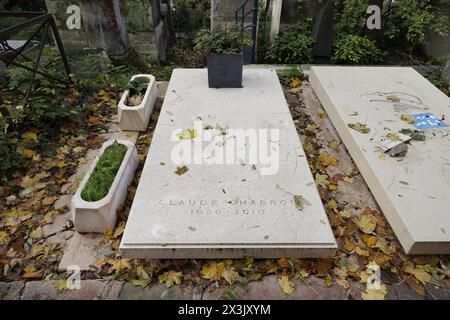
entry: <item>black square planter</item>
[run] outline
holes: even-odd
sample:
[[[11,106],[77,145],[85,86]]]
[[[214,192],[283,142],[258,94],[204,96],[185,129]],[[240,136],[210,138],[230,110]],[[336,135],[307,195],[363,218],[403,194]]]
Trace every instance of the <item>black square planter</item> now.
[[[207,57],[208,81],[210,88],[242,88],[243,59],[243,54],[218,54],[210,53]]]

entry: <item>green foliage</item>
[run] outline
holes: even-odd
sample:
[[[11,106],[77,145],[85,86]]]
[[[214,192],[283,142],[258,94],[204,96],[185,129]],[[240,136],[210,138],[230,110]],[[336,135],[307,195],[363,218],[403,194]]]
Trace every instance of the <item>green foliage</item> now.
[[[408,129],[403,129],[399,132],[401,133],[409,136],[415,141],[425,141],[426,139],[425,133],[423,131]]]
[[[69,62],[74,73],[71,77],[73,83],[69,84],[47,79],[37,74],[32,94],[26,105],[24,105],[24,98],[30,82],[30,73],[23,69],[12,66],[6,67],[7,87],[0,87],[0,148],[0,184],[6,182],[10,176],[18,170],[24,169],[30,161],[24,161],[19,147],[22,143],[21,135],[30,130],[38,132],[39,136],[38,142],[26,147],[40,155],[46,156],[53,152],[49,147],[65,128],[81,127],[81,119],[87,127],[89,121],[85,121],[97,106],[100,92],[107,90],[119,93],[123,91],[128,83],[131,75],[136,73],[135,69],[113,66],[106,57],[101,55],[90,55]],[[42,58],[42,65],[47,65],[46,72],[55,77],[67,79],[55,49],[45,49]],[[105,98],[103,103],[97,108],[106,113],[115,111],[111,106],[116,107],[113,99]],[[98,101],[93,104],[94,99]]]
[[[32,1],[26,0],[0,0],[0,10],[10,10],[31,11],[38,12],[45,11],[46,7],[45,0],[36,0]]]
[[[335,7],[334,17],[335,23],[335,30],[337,33],[356,34],[360,34],[365,29],[366,19],[367,18],[366,13],[368,6],[372,4],[372,2],[368,0],[333,0]]]
[[[32,0],[34,1],[26,0],[0,0],[0,11],[26,11],[39,12],[46,11],[46,7],[45,0]],[[2,17],[0,20],[0,29],[3,28],[9,27],[23,20],[23,18],[9,17]]]
[[[186,7],[190,7],[201,6],[205,8],[210,8],[211,2],[210,0],[174,0],[173,3],[173,7],[175,8]]]
[[[447,61],[449,58],[448,56],[444,55],[442,56],[434,56],[430,57],[430,59],[426,62],[428,65],[432,65],[445,66]]]
[[[169,81],[171,77],[173,70],[176,67],[172,65],[162,65],[156,64],[150,67],[151,72],[152,76],[153,74],[157,80],[162,81]]]
[[[10,170],[15,170],[20,168],[24,161],[20,154],[16,150],[15,145],[10,143],[11,135],[5,132],[6,122],[0,120],[0,160],[1,158],[0,165],[0,171],[5,173]],[[0,176],[3,180],[5,178],[2,173]],[[0,181],[0,185],[1,184],[6,181]]]
[[[298,77],[299,79],[303,79],[304,75],[302,71],[297,68],[288,68],[290,69],[285,69],[277,70],[277,74],[282,85],[287,86],[291,84],[292,80],[294,77]]]
[[[57,135],[61,127],[63,127],[69,122],[75,122],[79,120],[79,107],[68,103],[59,104],[53,101],[52,96],[43,96],[32,97],[26,106],[18,106],[14,107],[6,104],[0,105],[1,112],[0,115],[0,159],[1,179],[0,184],[4,182],[7,177],[15,171],[21,169],[25,162],[17,147],[22,133],[27,131],[30,128],[38,128],[40,133],[39,136],[39,143],[28,145],[27,148],[48,157],[52,152],[48,149],[48,145]]]
[[[442,78],[441,70],[438,69],[430,73],[427,77],[428,80],[434,85],[438,88],[442,90],[442,89],[446,89],[450,87],[450,85],[446,80]]]
[[[81,58],[75,59],[71,61],[72,72],[74,73],[74,81],[80,85],[88,93],[93,93],[111,85],[114,84],[120,87],[126,87],[132,74],[138,73],[138,70],[125,66],[118,66],[111,63],[105,52],[97,54],[89,54]]]
[[[281,32],[269,52],[267,56],[268,61],[275,63],[280,63],[303,64],[310,63],[312,60],[312,49],[314,41],[311,35],[311,29],[312,19],[307,20],[291,25]]]
[[[95,167],[95,168],[82,191],[81,196],[83,200],[90,202],[98,201],[104,198],[108,193],[118,171],[122,163],[124,157],[127,151],[127,147],[115,141],[112,145],[108,146],[100,157]]]
[[[211,8],[211,0],[203,0],[199,1],[193,0],[174,0],[172,3],[171,22],[175,31],[185,32],[189,30],[198,30],[204,28],[209,28],[210,24]]]
[[[9,80],[8,84],[9,90],[14,90],[16,89],[22,93],[26,93],[29,87],[29,81],[30,79],[29,72],[23,69],[19,68],[8,68],[5,72],[6,76],[10,79]]]
[[[377,63],[383,61],[383,58],[381,50],[377,48],[375,43],[367,38],[368,37],[364,37],[353,35],[345,35],[337,40],[334,46],[334,50],[332,60],[334,63],[349,64],[353,64],[355,65],[360,64],[364,65]]]
[[[412,0],[401,0],[394,3],[390,14],[388,15],[384,33],[385,36],[392,41],[407,43],[411,47],[424,44],[429,35],[433,32],[443,36],[447,35],[448,31],[447,27],[448,17],[440,13],[438,7],[433,4],[439,2],[444,3],[444,1],[437,1],[426,0],[422,1]]]
[[[28,71],[22,68],[12,66],[7,68],[5,73],[8,78],[8,86],[10,91],[17,90],[24,95],[27,91],[31,80],[31,73]],[[43,53],[40,64],[42,66],[46,66],[45,72],[56,78],[65,78],[65,72],[60,63],[58,63],[60,59],[57,51],[51,48],[46,48]],[[67,86],[63,83],[59,83],[56,81],[50,80],[42,75],[36,74],[34,85],[34,92],[48,94],[50,89],[61,88],[66,88]],[[27,61],[21,63],[31,68],[34,68],[34,63]],[[32,57],[35,52],[29,55]]]
[[[67,121],[74,121],[78,120],[78,106],[65,103],[56,106],[50,98],[42,96],[31,99],[29,105],[23,108],[23,113],[24,117],[20,124],[34,127],[38,127],[47,131],[53,131],[57,129]]]
[[[448,17],[439,11],[439,5],[445,4],[449,4],[450,0],[397,0],[395,1],[383,1],[382,14],[382,29],[374,32],[376,35],[377,46],[397,47],[410,50],[418,46],[423,45],[430,35],[434,32],[440,35],[444,36],[448,34]],[[366,11],[368,6],[374,3],[369,0],[334,0],[334,4],[336,9],[334,14],[335,24],[335,29],[338,34],[348,34],[364,36],[368,34],[369,30],[365,27],[367,15]]]
[[[196,50],[205,54],[211,53],[224,54],[235,54],[241,52],[241,48],[245,46],[251,46],[252,42],[250,39],[246,38],[242,30],[236,27],[223,31],[216,30],[212,31],[207,29],[200,30],[197,36],[194,41]]]
[[[148,85],[148,80],[145,78],[138,78],[129,82],[128,86],[127,84],[127,89],[131,90],[130,91],[130,96],[137,95],[145,95]]]
[[[426,42],[433,33],[443,36],[448,34],[448,18],[440,9],[441,5],[450,4],[450,0],[411,0],[381,1],[381,18],[382,26],[380,30],[369,30],[366,25],[368,16],[367,9],[370,5],[376,4],[371,0],[332,0],[334,25],[334,53],[333,62],[349,64],[365,64],[381,62],[381,49],[389,52],[398,53],[402,56],[413,56],[414,61],[423,56],[423,48]],[[311,36],[311,23],[309,18],[309,23],[302,22],[291,25],[285,30],[280,33],[275,43],[267,55],[268,62],[277,63],[309,63],[312,59],[311,55],[313,43]],[[299,0],[298,7],[304,8],[300,12],[305,12],[304,6]],[[303,22],[307,17],[301,17]],[[314,6],[317,10],[320,5]],[[380,5],[380,1],[375,2]]]

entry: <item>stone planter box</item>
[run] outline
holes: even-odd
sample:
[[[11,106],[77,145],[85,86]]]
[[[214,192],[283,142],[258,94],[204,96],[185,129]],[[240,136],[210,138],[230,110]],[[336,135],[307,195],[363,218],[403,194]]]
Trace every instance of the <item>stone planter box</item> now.
[[[149,80],[148,86],[141,104],[137,106],[126,106],[130,91],[127,89],[121,97],[118,108],[119,118],[119,124],[122,131],[146,131],[151,114],[158,94],[156,80],[154,76],[145,74],[139,74],[132,77],[131,81],[144,78]]]
[[[117,221],[117,211],[123,204],[126,198],[128,186],[133,182],[135,171],[138,165],[138,156],[137,151],[133,143],[127,140],[117,140],[117,142],[127,146],[128,150],[125,155],[121,165],[107,195],[101,200],[93,202],[87,202],[81,198],[81,193],[90,177],[100,157],[108,146],[114,143],[114,139],[104,143],[97,156],[82,181],[71,201],[72,213],[72,217],[74,224],[76,230],[81,233],[102,233],[108,229],[114,229]]]
[[[243,54],[220,54],[210,53],[207,57],[208,83],[210,88],[242,88],[243,60]]]

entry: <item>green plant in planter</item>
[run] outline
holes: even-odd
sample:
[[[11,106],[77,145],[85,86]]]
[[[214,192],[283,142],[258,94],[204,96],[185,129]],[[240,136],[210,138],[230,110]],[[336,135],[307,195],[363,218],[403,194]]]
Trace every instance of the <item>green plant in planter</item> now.
[[[201,30],[197,35],[194,41],[195,45],[195,50],[199,51],[205,54],[211,53],[222,54],[236,54],[241,52],[241,48],[245,46],[252,46],[252,40],[246,38],[243,32],[239,28],[235,27],[234,28],[224,31],[215,30],[213,31],[206,29]]]
[[[81,193],[81,197],[84,201],[93,202],[103,199],[108,193],[124,158],[128,148],[126,146],[115,141],[112,145],[108,146],[100,157],[96,165],[94,170]]]
[[[141,104],[148,86],[148,80],[146,79],[137,78],[129,82],[127,86],[129,93],[127,101],[127,105],[130,106],[137,106]]]

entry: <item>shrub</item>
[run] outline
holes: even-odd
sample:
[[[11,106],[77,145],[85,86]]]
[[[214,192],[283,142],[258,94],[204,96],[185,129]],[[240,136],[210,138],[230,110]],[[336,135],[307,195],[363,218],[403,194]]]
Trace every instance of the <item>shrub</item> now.
[[[421,1],[403,0],[401,1],[396,1],[389,17],[385,25],[384,35],[393,43],[404,43],[411,49],[417,46],[423,45],[432,33],[435,33],[445,37],[448,33],[448,18],[439,9],[439,4],[449,3],[449,0],[425,0]]]
[[[442,36],[448,35],[448,18],[440,9],[440,5],[449,4],[450,0],[398,0],[396,1],[379,1],[379,6],[381,3],[382,21],[382,29],[371,31],[372,37],[370,38],[376,39],[378,46],[397,47],[410,52],[414,49],[424,45],[426,41],[432,33],[436,33]],[[366,26],[367,16],[366,10],[369,5],[373,4],[373,1],[365,0],[353,1],[355,0],[333,0],[335,10],[334,15],[335,25],[335,29],[338,34],[368,35],[369,31]]]
[[[442,78],[441,70],[438,69],[430,73],[426,78],[435,86],[445,93],[445,94],[450,95],[450,90],[449,92],[450,84],[446,80]]]
[[[274,44],[271,48],[267,56],[268,60],[274,63],[303,64],[312,62],[312,49],[314,42],[311,33],[311,19],[307,19],[305,23],[304,21],[290,25],[283,31],[279,35]]]
[[[107,147],[99,159],[92,174],[83,189],[81,195],[82,199],[89,202],[94,202],[103,199],[108,193],[119,169],[127,151],[127,147],[126,146],[115,141],[113,144]]]
[[[375,43],[366,37],[363,37],[355,35],[346,35],[339,38],[336,42],[334,46],[333,54],[332,58],[332,62],[336,63],[347,64],[365,64],[363,65],[378,63],[383,61],[382,51],[378,49]]]

